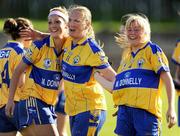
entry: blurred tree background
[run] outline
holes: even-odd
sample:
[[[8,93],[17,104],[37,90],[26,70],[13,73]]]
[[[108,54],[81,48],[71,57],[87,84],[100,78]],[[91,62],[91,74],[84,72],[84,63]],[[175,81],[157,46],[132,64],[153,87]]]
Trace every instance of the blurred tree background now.
[[[3,25],[3,19],[10,17],[19,17],[19,16],[28,18],[32,20],[35,27],[36,28],[42,31],[47,31],[47,16],[51,8],[58,6],[65,6],[67,9],[71,4],[83,5],[87,7],[91,10],[93,19],[93,23],[96,33],[96,38],[102,41],[100,42],[105,44],[104,49],[108,56],[114,62],[114,66],[116,69],[119,64],[121,54],[121,50],[115,42],[114,37],[119,30],[120,22],[122,15],[135,12],[140,12],[146,15],[149,19],[151,24],[152,32],[152,40],[161,46],[165,51],[170,59],[172,52],[176,42],[176,40],[180,38],[180,0],[0,0],[0,14],[1,20],[0,24]],[[3,36],[1,36],[0,39],[2,46],[5,41]],[[39,21],[43,20],[43,22]],[[2,26],[0,30],[2,30]]]
[[[180,21],[179,17],[178,16],[178,10],[180,13],[180,0],[0,0],[0,15],[2,18],[9,17],[14,17],[23,16],[28,17],[34,19],[45,19],[47,18],[47,14],[50,8],[61,5],[61,6],[64,5],[65,7],[69,7],[69,5],[74,4],[80,4],[88,7],[92,12],[93,16],[93,20],[118,20],[120,19],[122,15],[126,14],[128,12],[141,12],[145,14],[149,17],[150,20],[155,21]]]
[[[119,48],[115,42],[114,37],[119,30],[121,16],[128,13],[140,12],[146,15],[149,19],[151,24],[152,32],[152,41],[158,44],[164,51],[169,59],[172,75],[174,75],[174,71],[175,66],[170,61],[172,53],[176,43],[176,40],[180,39],[180,0],[0,0],[0,47],[3,47],[7,40],[7,37],[1,32],[5,18],[14,17],[24,17],[28,18],[32,20],[35,27],[36,28],[42,31],[47,31],[47,16],[51,8],[58,6],[64,6],[67,8],[73,4],[83,5],[87,7],[91,10],[93,19],[93,25],[95,29],[97,39],[104,43],[104,50],[112,63],[113,68],[117,69],[119,65],[121,58],[121,48]],[[102,131],[100,135],[105,136],[113,136],[113,131],[115,127],[115,119],[110,116],[114,112],[114,108],[112,108],[113,103],[111,97],[106,98],[111,99],[108,103],[108,109],[109,114],[108,115],[107,120]],[[163,123],[162,128],[162,136],[178,136],[180,132],[180,129],[176,126],[170,130],[167,128],[167,124]],[[167,101],[163,106],[163,110],[167,109]],[[165,110],[162,115],[165,123]],[[112,28],[114,28],[112,32]]]

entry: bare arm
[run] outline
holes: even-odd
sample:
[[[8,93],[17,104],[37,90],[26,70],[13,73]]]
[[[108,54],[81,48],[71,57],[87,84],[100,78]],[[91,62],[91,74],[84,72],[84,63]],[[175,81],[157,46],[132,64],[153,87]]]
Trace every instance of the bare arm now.
[[[45,33],[31,28],[27,29],[22,29],[20,33],[21,37],[25,39],[26,40],[40,40],[50,35],[49,33]]]
[[[110,66],[104,69],[99,69],[97,70],[101,75],[103,77],[107,80],[110,81],[114,81],[115,79],[116,73],[112,67]]]
[[[177,118],[176,120],[175,105],[175,90],[172,78],[170,73],[168,72],[161,72],[160,78],[162,79],[165,85],[167,94],[168,102],[168,110],[166,114],[166,118],[168,123],[168,127],[170,128],[174,126],[175,125]]]
[[[23,87],[23,86],[25,82],[25,72],[23,72],[20,77],[18,84],[19,89],[20,88]]]
[[[97,81],[106,89],[111,93],[112,93],[113,85],[115,80],[116,72],[111,68],[113,67],[107,67],[109,68],[102,69],[98,69],[97,72],[95,72],[94,76]]]
[[[114,82],[113,81],[109,81],[107,80],[102,76],[101,75],[99,72],[95,72],[94,74],[94,78],[106,89],[111,93],[112,93],[113,85]]]
[[[22,61],[21,61],[19,65],[18,65],[14,71],[10,84],[10,88],[9,93],[8,103],[6,105],[6,109],[5,107],[6,113],[6,115],[10,117],[13,115],[14,107],[14,97],[18,84],[19,83],[21,79],[20,79],[24,73],[25,69],[29,66],[27,65]]]

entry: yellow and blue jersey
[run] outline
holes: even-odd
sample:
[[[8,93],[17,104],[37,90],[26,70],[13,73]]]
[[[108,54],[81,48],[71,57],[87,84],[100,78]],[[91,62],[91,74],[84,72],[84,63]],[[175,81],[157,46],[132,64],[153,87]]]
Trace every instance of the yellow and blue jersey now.
[[[166,57],[161,48],[157,45],[151,42],[149,42],[145,44],[135,53],[134,53],[130,51],[126,53],[125,52],[123,57],[122,55],[122,60],[118,70],[118,75],[117,73],[115,84],[114,82],[113,94],[113,98],[116,105],[125,105],[146,110],[160,118],[161,118],[161,108],[162,104],[161,99],[161,93],[163,85],[161,80],[160,77],[160,73],[163,71],[169,71],[169,66],[168,61]]]
[[[177,65],[178,66],[180,66],[180,40],[178,40],[175,48],[172,56],[172,59],[171,59],[173,63]],[[180,96],[180,91],[177,91],[177,95]]]
[[[55,49],[55,48],[53,40],[51,36],[49,36],[40,41],[37,41],[33,42],[32,46],[28,49],[24,57],[23,58],[24,63],[25,63],[29,66],[26,71],[26,78],[25,85],[23,90],[22,99],[26,99],[31,96],[39,99],[50,105],[55,105],[56,101],[57,101],[58,95],[59,83],[62,78],[61,72],[60,71],[60,67],[62,59],[62,57],[63,49],[59,54]]]
[[[180,40],[178,41],[177,42],[177,43],[172,56],[172,60],[175,64],[180,66]]]
[[[101,48],[100,48],[96,42],[89,38],[85,37],[81,39],[78,43],[74,45],[70,36],[66,41],[65,45],[64,54],[62,64],[62,74],[64,83],[64,87],[66,99],[65,104],[65,111],[68,115],[72,116],[77,114],[83,112],[96,109],[106,109],[106,103],[104,94],[103,89],[97,82],[94,78],[92,72],[93,74],[94,69],[103,69],[108,67],[109,66],[108,59],[105,55]]]
[[[15,41],[8,41],[6,45],[0,50],[0,75],[1,73],[0,80],[0,108],[4,106],[7,103],[9,94],[10,81],[12,77],[13,72],[21,60],[24,52],[23,47],[24,46],[20,43]],[[22,89],[18,88],[17,89],[14,100],[17,101],[19,101],[20,97],[19,94],[21,90]]]

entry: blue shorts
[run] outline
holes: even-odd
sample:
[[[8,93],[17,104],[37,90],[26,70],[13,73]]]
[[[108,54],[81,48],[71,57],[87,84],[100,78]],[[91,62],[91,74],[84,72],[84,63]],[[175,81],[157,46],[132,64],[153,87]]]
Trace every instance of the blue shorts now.
[[[159,136],[161,133],[161,124],[157,117],[150,113],[145,110],[131,107],[125,106],[119,106],[118,111],[116,128],[115,129],[115,133],[119,135],[128,136],[136,136],[134,135],[143,136],[148,135],[155,136]]]
[[[178,96],[178,125],[180,128],[180,96]]]
[[[54,106],[46,104],[46,103],[39,99],[33,97],[29,97],[29,98],[25,100],[21,100],[19,103],[19,114],[20,118],[19,119],[20,129],[24,128],[32,124],[34,120],[34,123],[38,125],[49,124],[54,124],[56,123],[56,119],[57,117],[55,113],[55,109]]]
[[[5,107],[4,105],[1,109],[0,107],[0,132],[4,133],[7,132],[18,131],[19,129],[19,124],[18,119],[19,121],[18,116],[18,103],[15,104],[14,114],[12,118],[8,118],[5,114]]]
[[[56,112],[66,115],[65,110],[64,112],[65,98],[64,91],[62,91],[59,95],[57,105],[56,103],[55,110]]]
[[[74,116],[70,116],[70,123],[71,135],[74,136],[90,136],[88,135],[97,136],[98,134],[98,133],[102,127],[105,121],[106,117],[106,111],[102,110],[91,110],[93,111],[89,111],[81,113],[80,113]]]

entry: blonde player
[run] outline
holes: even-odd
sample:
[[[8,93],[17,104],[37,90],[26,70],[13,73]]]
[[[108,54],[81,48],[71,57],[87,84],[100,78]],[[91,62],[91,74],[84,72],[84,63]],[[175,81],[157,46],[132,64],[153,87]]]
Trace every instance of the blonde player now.
[[[102,88],[94,79],[93,72],[96,70],[100,72],[106,79],[112,81],[115,74],[114,70],[111,67],[108,62],[108,60],[103,51],[100,47],[95,41],[94,32],[92,26],[91,13],[89,9],[83,6],[72,6],[69,10],[69,20],[68,24],[70,37],[67,40],[65,44],[65,52],[63,57],[62,66],[62,74],[64,82],[64,87],[66,99],[65,102],[65,112],[69,115],[71,131],[71,136],[97,136],[101,128],[104,123],[106,116],[106,103],[104,93]]]
[[[110,82],[101,77],[96,71],[95,77],[103,86],[112,90],[114,102],[118,107],[117,122],[115,132],[118,135],[128,136],[141,135],[151,135],[156,136],[160,135],[161,131],[161,124],[162,116],[161,107],[162,109],[161,93],[163,85],[165,84],[168,98],[168,108],[166,116],[168,123],[168,127],[171,128],[176,122],[176,115],[174,105],[174,92],[175,94],[172,78],[169,71],[168,61],[165,55],[160,47],[156,44],[150,41],[150,25],[148,19],[145,18],[139,15],[134,15],[129,17],[127,21],[125,26],[125,30],[126,42],[127,42],[117,74],[115,82]]]
[[[17,83],[21,74],[26,70],[26,81],[21,95],[22,99],[19,103],[20,107],[21,118],[19,122],[20,124],[21,132],[26,135],[30,135],[29,132],[31,131],[35,131],[36,135],[45,136],[53,135],[59,136],[58,131],[56,125],[56,116],[54,108],[58,97],[59,84],[61,80],[62,76],[61,75],[60,68],[63,52],[63,46],[65,41],[66,41],[68,30],[67,28],[68,16],[67,12],[65,8],[58,7],[50,10],[48,17],[48,28],[50,35],[42,40],[33,42],[32,46],[27,50],[27,52],[18,66],[15,71],[10,85],[10,92],[9,99],[8,103],[6,107],[6,113],[9,117],[13,113],[14,103],[13,98],[14,100],[14,94],[17,87]],[[35,128],[30,127],[35,123]]]

